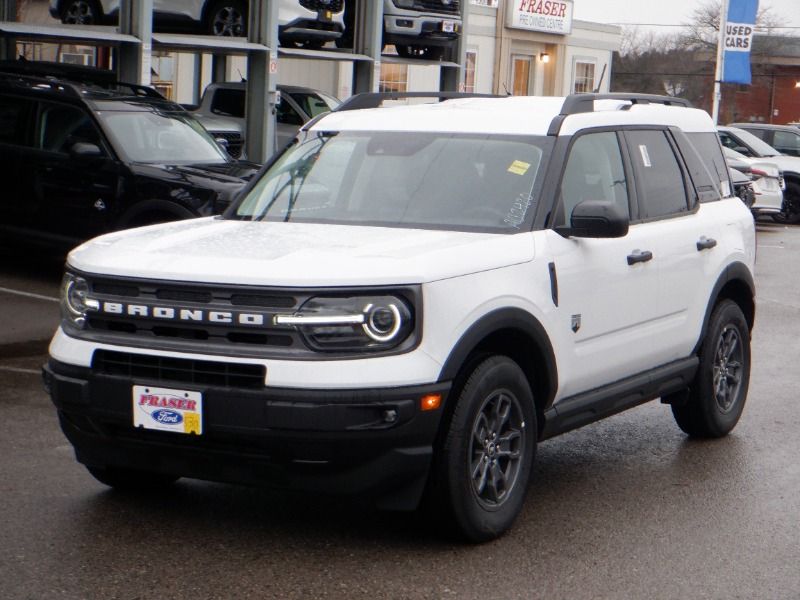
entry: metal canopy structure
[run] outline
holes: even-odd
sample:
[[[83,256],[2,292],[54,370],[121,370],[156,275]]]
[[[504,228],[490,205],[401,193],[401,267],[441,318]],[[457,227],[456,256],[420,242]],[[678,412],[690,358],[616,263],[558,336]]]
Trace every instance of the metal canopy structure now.
[[[352,50],[334,49],[317,50],[298,48],[278,47],[278,2],[266,0],[249,0],[248,39],[200,35],[153,33],[152,28],[153,0],[120,0],[120,27],[66,25],[60,26],[40,26],[14,22],[18,0],[0,0],[0,59],[14,58],[17,40],[106,46],[116,48],[116,75],[122,80],[149,86],[152,50],[196,53],[198,66],[201,56],[210,54],[213,58],[212,81],[225,79],[225,56],[247,56],[247,154],[253,161],[264,162],[273,154],[279,57],[320,61],[347,61],[353,64],[353,93],[378,92],[381,63],[440,67],[440,92],[458,92],[463,85],[469,0],[461,0],[462,32],[452,61],[429,61],[382,54],[383,3],[376,0],[350,0],[356,16]]]

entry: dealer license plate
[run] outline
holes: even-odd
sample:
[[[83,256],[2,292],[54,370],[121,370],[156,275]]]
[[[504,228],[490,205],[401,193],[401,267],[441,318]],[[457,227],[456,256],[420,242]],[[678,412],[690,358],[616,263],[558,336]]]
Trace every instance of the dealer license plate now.
[[[442,29],[442,31],[446,33],[452,33],[455,31],[456,23],[455,21],[444,21],[441,23]]]
[[[167,431],[178,433],[202,435],[202,392],[136,385],[133,388],[132,400],[133,404],[133,426],[152,430]]]

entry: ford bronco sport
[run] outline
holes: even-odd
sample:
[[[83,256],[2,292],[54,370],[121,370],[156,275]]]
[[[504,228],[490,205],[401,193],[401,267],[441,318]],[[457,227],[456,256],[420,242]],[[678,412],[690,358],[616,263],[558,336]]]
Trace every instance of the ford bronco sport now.
[[[414,509],[422,500],[447,518],[466,539],[482,542],[507,531],[523,505],[538,442],[656,398],[669,405],[679,427],[691,436],[718,437],[729,433],[741,416],[748,388],[754,305],[755,232],[751,212],[734,196],[714,125],[706,113],[657,96],[587,94],[562,98],[453,98],[434,104],[357,109],[376,104],[374,96],[357,97],[305,126],[293,143],[254,180],[224,215],[104,235],[70,253],[63,285],[63,320],[51,344],[44,377],[77,458],[99,481],[118,488],[165,485],[182,476],[326,492],[346,492],[373,499],[381,508]]]

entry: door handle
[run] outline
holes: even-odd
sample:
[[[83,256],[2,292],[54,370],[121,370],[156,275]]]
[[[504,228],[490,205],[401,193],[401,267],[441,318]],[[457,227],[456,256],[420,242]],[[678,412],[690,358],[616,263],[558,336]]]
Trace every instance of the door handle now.
[[[697,242],[696,246],[698,251],[701,251],[715,247],[717,245],[717,241],[712,238],[707,238],[706,236],[702,236]]]
[[[653,256],[652,252],[648,251],[641,251],[637,249],[633,251],[633,253],[627,256],[628,265],[633,265],[637,263],[643,263],[652,260]]]

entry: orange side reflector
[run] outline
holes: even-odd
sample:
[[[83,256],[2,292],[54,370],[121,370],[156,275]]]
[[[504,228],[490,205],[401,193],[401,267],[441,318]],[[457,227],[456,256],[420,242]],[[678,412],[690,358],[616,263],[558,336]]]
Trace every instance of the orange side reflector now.
[[[429,411],[439,409],[441,405],[442,397],[440,394],[432,394],[421,397],[420,407],[422,411]]]

